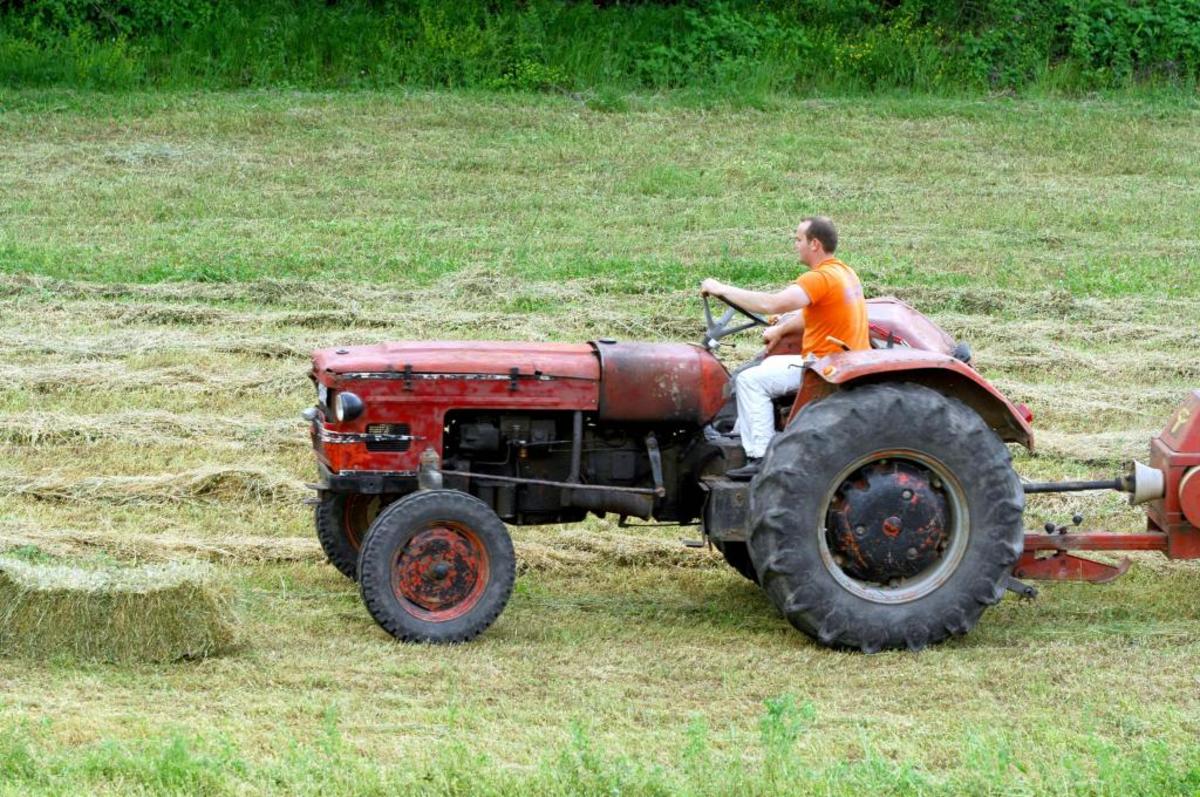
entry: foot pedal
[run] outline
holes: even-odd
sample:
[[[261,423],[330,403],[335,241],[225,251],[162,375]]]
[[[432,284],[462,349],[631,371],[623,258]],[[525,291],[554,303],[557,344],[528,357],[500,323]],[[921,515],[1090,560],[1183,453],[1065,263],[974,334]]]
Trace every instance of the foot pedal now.
[[[694,540],[682,539],[681,542],[685,547],[692,548],[702,548],[706,547],[706,542],[703,540]]]

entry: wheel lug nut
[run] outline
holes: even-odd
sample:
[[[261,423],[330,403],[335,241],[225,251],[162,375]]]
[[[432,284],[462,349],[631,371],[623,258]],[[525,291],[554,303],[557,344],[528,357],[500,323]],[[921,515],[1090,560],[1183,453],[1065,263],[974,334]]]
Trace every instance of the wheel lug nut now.
[[[906,555],[909,560],[915,559],[917,555],[917,551],[915,547],[911,547],[906,550]]]
[[[909,500],[913,497],[913,493],[910,489],[905,489],[902,493],[902,498],[905,500]]]
[[[866,531],[865,526],[859,525],[854,528],[854,534],[859,537],[865,536]]]

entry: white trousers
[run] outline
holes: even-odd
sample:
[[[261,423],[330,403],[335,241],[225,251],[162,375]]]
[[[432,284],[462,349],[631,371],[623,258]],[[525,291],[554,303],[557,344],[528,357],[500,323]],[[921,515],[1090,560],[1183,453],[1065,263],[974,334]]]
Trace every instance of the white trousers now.
[[[748,458],[756,458],[764,456],[769,442],[775,433],[775,418],[772,399],[798,390],[803,378],[804,369],[802,365],[804,357],[800,355],[776,355],[765,358],[760,365],[742,371],[736,379],[736,394],[738,417],[735,432],[740,434],[743,447]]]

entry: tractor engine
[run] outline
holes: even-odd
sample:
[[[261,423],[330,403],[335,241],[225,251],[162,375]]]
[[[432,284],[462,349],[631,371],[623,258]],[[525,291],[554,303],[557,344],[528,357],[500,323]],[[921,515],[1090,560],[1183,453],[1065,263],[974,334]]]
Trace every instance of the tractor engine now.
[[[316,351],[312,374],[319,402],[306,414],[318,459],[322,493],[380,495],[385,504],[417,490],[423,461],[431,457],[446,486],[482,499],[503,520],[516,525],[573,522],[590,512],[685,522],[700,518],[704,498],[699,469],[724,450],[708,443],[701,431],[728,398],[728,373],[710,352],[693,345],[625,343],[603,340],[591,344],[454,342],[431,344],[399,343]]]
[[[517,525],[580,521],[588,511],[638,517],[688,521],[699,517],[703,498],[692,470],[699,456],[712,456],[714,451],[696,442],[695,429],[603,425],[596,415],[567,412],[529,414],[461,411],[448,413],[442,461],[447,485],[478,496],[506,521]],[[585,489],[564,488],[563,483],[586,485]]]

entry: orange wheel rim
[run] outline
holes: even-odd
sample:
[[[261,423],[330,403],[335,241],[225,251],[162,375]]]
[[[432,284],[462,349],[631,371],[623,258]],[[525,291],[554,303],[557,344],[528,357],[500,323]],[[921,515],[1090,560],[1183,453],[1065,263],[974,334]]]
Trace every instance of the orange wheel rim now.
[[[446,521],[436,521],[428,524],[409,539],[393,560],[391,577],[393,592],[407,612],[420,619],[433,622],[446,622],[463,616],[478,604],[488,583],[490,571],[490,558],[482,541],[473,530],[460,524]]]

